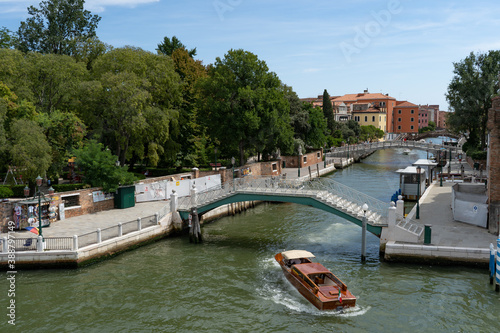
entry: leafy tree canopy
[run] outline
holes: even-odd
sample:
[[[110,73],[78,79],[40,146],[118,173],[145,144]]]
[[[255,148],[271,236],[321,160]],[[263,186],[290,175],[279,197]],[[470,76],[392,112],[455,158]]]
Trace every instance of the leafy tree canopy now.
[[[111,151],[105,148],[104,145],[94,140],[90,140],[86,145],[81,148],[74,150],[75,161],[77,166],[82,174],[86,183],[94,187],[102,187],[104,192],[114,192],[122,185],[129,185],[133,183],[135,179],[134,175],[128,171],[126,166],[121,167],[116,165],[117,160],[117,156],[112,155]]]
[[[175,50],[180,49],[185,49],[188,53],[188,55],[192,58],[197,55],[196,54],[196,48],[189,50],[184,46],[176,36],[173,36],[171,40],[170,39],[167,35],[164,39],[162,43],[158,44],[157,53],[167,55],[171,57]]]
[[[17,48],[24,52],[33,51],[35,52],[74,55],[77,43],[84,41],[89,38],[95,37],[95,32],[101,18],[97,15],[93,15],[88,11],[84,9],[84,0],[46,0],[39,3],[39,8],[32,6],[28,7],[28,14],[31,16],[25,21],[21,22],[18,32],[18,43]]]
[[[449,103],[450,110],[454,112],[448,116],[447,124],[451,130],[468,136],[469,143],[473,146],[479,146],[484,149],[486,142],[486,127],[488,111],[491,107],[491,99],[498,89],[499,85],[498,78],[498,74],[500,70],[500,51],[490,51],[487,53],[472,53],[467,57],[459,62],[454,63],[454,76],[448,87],[446,98]]]

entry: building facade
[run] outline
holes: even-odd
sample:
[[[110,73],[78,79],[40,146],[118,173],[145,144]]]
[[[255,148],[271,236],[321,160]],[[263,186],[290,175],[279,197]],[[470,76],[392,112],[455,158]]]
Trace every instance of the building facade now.
[[[419,106],[415,104],[405,101],[398,101],[394,109],[394,133],[418,133],[419,125]]]

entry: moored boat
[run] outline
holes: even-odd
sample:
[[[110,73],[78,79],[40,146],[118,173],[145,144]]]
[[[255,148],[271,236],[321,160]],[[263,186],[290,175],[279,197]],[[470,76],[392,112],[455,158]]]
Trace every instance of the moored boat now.
[[[309,301],[320,310],[337,310],[355,306],[356,298],[347,288],[345,284],[320,263],[313,262],[310,258],[315,258],[313,254],[307,251],[301,250],[292,250],[279,253],[275,255],[276,261],[280,264],[285,276],[298,291]]]

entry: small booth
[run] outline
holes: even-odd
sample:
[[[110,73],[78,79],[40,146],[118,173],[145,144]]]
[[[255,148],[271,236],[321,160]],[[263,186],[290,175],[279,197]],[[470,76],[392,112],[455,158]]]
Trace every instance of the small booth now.
[[[399,169],[395,172],[400,174],[400,184],[401,194],[405,199],[410,200],[418,200],[422,195],[425,191],[426,187],[425,185],[427,176],[424,168],[412,166],[409,166],[404,169]]]
[[[27,227],[39,227],[39,200],[36,198],[17,202],[14,204],[13,213],[13,220],[15,223],[15,228],[21,230]],[[51,204],[51,198],[40,198],[42,222],[42,227],[49,227],[51,222],[55,221],[57,217],[57,207]]]
[[[420,167],[426,171],[426,183],[428,187],[432,181],[432,175],[433,169],[439,164],[431,160],[425,159],[420,159],[415,162],[412,165],[416,167],[420,166]]]

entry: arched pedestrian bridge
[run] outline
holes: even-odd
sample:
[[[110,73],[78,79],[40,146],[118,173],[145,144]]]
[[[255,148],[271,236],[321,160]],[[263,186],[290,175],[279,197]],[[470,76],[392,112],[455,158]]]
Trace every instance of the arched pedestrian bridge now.
[[[368,143],[364,143],[353,145],[348,145],[336,148],[330,152],[326,153],[326,157],[358,157],[365,156],[377,150],[394,148],[415,149],[426,151],[435,155],[439,152],[445,150],[451,152],[452,158],[461,150],[461,147],[452,146],[440,144],[436,144],[420,141],[410,141],[395,140],[391,141],[376,142]]]
[[[195,209],[198,214],[202,214],[223,205],[246,201],[264,201],[287,202],[311,206],[334,214],[362,227],[363,219],[366,215],[368,231],[380,237],[383,227],[387,227],[388,219],[388,209],[390,204],[369,196],[354,189],[329,179],[319,178],[304,182],[294,179],[286,179],[282,177],[269,177],[253,179],[247,178],[236,179],[232,182],[229,182],[218,188],[201,193],[197,193],[195,189],[191,191],[191,196],[179,198],[177,209],[183,219],[187,220],[190,213]],[[362,206],[366,203],[369,210],[363,211]]]

